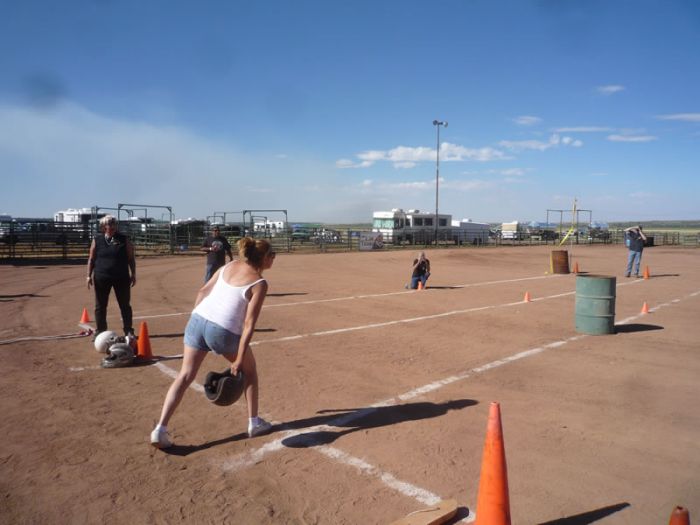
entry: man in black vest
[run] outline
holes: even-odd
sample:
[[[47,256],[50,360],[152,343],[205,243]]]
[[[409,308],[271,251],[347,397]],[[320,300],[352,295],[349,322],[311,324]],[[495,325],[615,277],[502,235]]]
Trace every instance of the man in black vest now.
[[[87,282],[88,290],[94,283],[96,334],[107,330],[107,309],[110,291],[114,289],[121,313],[124,335],[133,335],[132,316],[132,309],[130,305],[130,289],[136,282],[134,249],[132,244],[125,235],[119,233],[116,218],[111,215],[107,215],[100,220],[101,233],[94,238],[90,247],[87,271]]]

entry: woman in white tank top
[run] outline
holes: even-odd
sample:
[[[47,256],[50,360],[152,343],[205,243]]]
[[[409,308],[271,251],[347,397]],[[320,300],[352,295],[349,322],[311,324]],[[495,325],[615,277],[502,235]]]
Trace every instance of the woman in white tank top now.
[[[183,363],[179,374],[167,392],[159,422],[151,434],[151,444],[158,448],[166,448],[172,445],[167,433],[167,425],[187,389],[195,378],[204,359],[209,351],[220,354],[230,362],[232,374],[236,375],[239,369],[243,371],[245,379],[244,389],[249,416],[248,435],[252,437],[269,432],[271,424],[258,417],[258,379],[254,355],[249,345],[268,289],[267,281],[262,278],[263,271],[270,268],[274,262],[275,254],[267,240],[256,240],[246,237],[238,242],[240,260],[235,260],[220,268],[208,282],[200,289],[195,301],[195,306],[185,331]]]

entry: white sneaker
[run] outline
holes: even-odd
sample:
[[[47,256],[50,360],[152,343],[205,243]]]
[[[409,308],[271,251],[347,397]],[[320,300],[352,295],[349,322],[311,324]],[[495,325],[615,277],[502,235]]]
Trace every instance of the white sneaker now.
[[[262,435],[271,431],[272,425],[268,422],[261,418],[258,418],[258,423],[254,425],[249,423],[248,430],[248,435],[250,438]]]
[[[171,447],[172,443],[168,435],[166,430],[160,429],[154,429],[150,436],[150,441],[152,446],[159,449],[163,449]]]

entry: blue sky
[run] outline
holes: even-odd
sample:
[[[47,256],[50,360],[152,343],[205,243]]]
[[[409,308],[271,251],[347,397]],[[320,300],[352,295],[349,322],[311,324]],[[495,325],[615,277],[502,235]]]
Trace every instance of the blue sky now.
[[[172,1],[68,0],[0,3],[0,214],[48,217],[60,209],[133,203],[172,206],[176,216],[204,218],[218,211],[253,209],[288,209],[290,221],[369,222],[373,211],[399,207],[435,210],[436,119],[450,123],[440,131],[440,212],[480,221],[545,220],[547,209],[570,209],[574,197],[598,221],[700,219],[700,67],[700,3],[693,0],[399,1]]]

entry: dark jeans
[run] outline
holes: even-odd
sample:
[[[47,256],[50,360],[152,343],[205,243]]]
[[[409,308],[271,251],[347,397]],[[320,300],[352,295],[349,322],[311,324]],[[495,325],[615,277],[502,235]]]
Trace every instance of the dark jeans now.
[[[111,289],[114,288],[115,293],[119,306],[123,323],[123,329],[125,334],[133,332],[132,321],[132,309],[130,305],[130,297],[131,283],[129,277],[115,279],[107,277],[94,275],[95,309],[96,331],[101,332],[107,330],[107,308]]]
[[[204,282],[206,284],[211,278],[218,269],[223,265],[218,263],[214,263],[212,264],[207,264],[206,266]]]
[[[430,273],[418,276],[412,276],[411,281],[410,288],[413,289],[417,289],[419,280],[421,282],[422,282],[424,288],[425,288],[427,281],[428,278],[430,274],[428,274]]]

